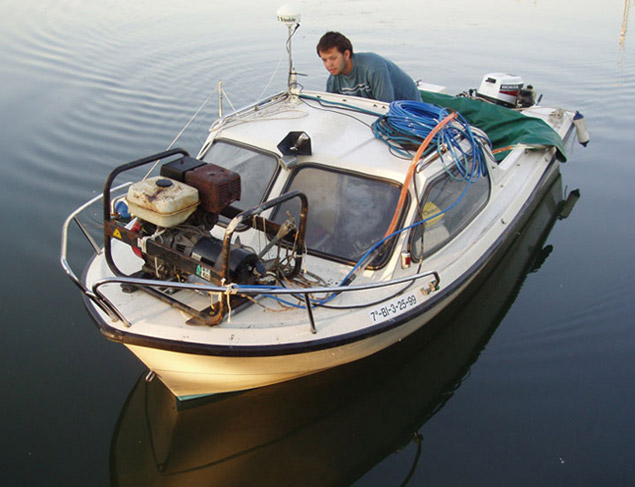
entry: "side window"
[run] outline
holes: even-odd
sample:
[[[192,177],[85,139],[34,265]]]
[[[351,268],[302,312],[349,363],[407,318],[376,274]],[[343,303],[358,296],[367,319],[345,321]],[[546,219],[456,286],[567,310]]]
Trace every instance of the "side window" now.
[[[490,189],[489,177],[482,177],[468,184],[455,170],[448,170],[431,182],[419,207],[419,214],[415,221],[425,221],[411,230],[409,240],[409,248],[413,262],[418,262],[434,252],[458,234],[485,205],[489,197]]]
[[[248,148],[220,141],[214,143],[210,149],[202,159],[206,162],[213,163],[240,174],[241,180],[241,199],[232,205],[242,210],[246,210],[260,204],[274,177],[278,166],[277,160],[274,156],[252,150]]]
[[[355,263],[370,248],[382,239],[390,223],[398,201],[400,190],[400,186],[385,181],[311,165],[302,166],[293,174],[287,191],[299,190],[307,196],[309,205],[306,240],[308,250]],[[295,216],[299,214],[299,203],[290,200],[280,208],[273,217],[275,221],[282,222],[289,214]]]

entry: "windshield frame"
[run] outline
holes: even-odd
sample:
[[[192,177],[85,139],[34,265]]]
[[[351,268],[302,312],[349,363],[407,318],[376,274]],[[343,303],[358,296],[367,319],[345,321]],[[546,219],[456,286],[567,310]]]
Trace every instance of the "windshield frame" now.
[[[331,166],[317,162],[303,162],[302,164],[295,167],[289,175],[285,183],[282,193],[286,193],[292,190],[303,190],[297,187],[291,188],[295,178],[300,171],[308,169],[316,169],[335,174],[354,177],[364,181],[370,181],[380,183],[394,188],[396,191],[397,200],[402,187],[402,184],[390,179],[350,170]],[[373,270],[377,270],[383,267],[387,264],[394,252],[395,247],[400,236],[397,235],[388,242],[381,253],[377,255],[367,268]],[[307,240],[306,245],[308,254],[329,260],[349,265],[355,265],[359,260],[363,254],[356,260],[349,257],[326,252],[310,247]],[[410,205],[410,193],[408,192],[398,220],[398,228],[400,228],[404,221]],[[309,217],[306,224],[311,225],[311,198],[307,195],[309,198]],[[272,221],[276,221],[276,217],[280,208],[274,210],[271,216]],[[376,243],[368,246],[366,250],[372,247]],[[390,222],[386,222],[386,231]],[[389,214],[392,216],[394,210]],[[382,235],[378,241],[382,239]]]
[[[435,226],[439,230],[439,223],[448,234],[441,237],[437,243],[426,249],[426,223],[420,224],[414,227],[408,232],[407,243],[407,249],[413,263],[419,264],[446,246],[467,228],[487,206],[491,199],[493,182],[488,171],[486,175],[482,175],[476,180],[468,184],[472,185],[482,180],[486,181],[487,186],[484,198],[478,196],[479,205],[473,205],[453,207],[450,211],[457,210],[462,211],[468,215],[460,219],[460,224],[448,229],[443,220],[446,216],[445,208],[436,207],[436,202],[432,201],[434,211],[426,210],[425,206],[429,203],[432,191],[436,189],[437,185],[450,182],[457,179],[456,168],[449,169],[452,173],[448,175],[448,168],[444,168],[433,175],[426,183],[416,212],[412,221],[412,226],[421,219],[421,210],[430,212],[426,215],[430,220],[431,225],[430,230],[434,231]],[[437,217],[432,216],[442,210],[443,214]],[[419,251],[416,247],[423,242],[423,247]],[[467,195],[472,188],[468,188]],[[428,238],[432,238],[429,233]],[[460,199],[464,198],[463,194]]]

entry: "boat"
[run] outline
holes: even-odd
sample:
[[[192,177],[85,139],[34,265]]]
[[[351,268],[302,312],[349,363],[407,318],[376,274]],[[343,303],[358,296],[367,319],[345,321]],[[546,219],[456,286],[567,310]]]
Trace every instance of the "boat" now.
[[[290,47],[298,18],[279,15],[289,28],[289,78],[286,90],[214,120],[204,143],[196,155],[174,148],[117,166],[106,178],[103,193],[73,210],[62,227],[61,262],[63,269],[81,291],[86,308],[104,336],[127,347],[149,368],[149,378],[158,377],[179,399],[251,389],[294,379],[363,359],[404,340],[458,300],[469,284],[501,258],[558,174],[568,139],[575,133],[583,144],[589,141],[579,112],[540,105],[533,90],[513,74],[489,73],[478,88],[452,97],[436,86],[421,84],[422,102],[396,101],[391,103],[302,89],[297,80]],[[79,228],[94,252],[77,273],[70,264],[69,231]],[[102,213],[97,236],[85,222],[96,213]]]
[[[529,274],[537,272],[551,253],[552,246],[546,243],[549,233],[566,209],[561,175],[551,186],[519,236],[491,272],[478,278],[462,296],[460,306],[447,307],[424,327],[397,345],[362,360],[292,381],[247,391],[203,397],[189,401],[178,401],[160,381],[147,382],[142,374],[123,405],[112,437],[110,459],[111,484],[119,486],[241,485],[278,486],[314,485],[319,486],[351,485],[386,459],[398,453],[401,459],[393,471],[394,485],[406,485],[416,470],[426,468],[426,454],[433,447],[424,439],[426,422],[452,400],[502,321]],[[430,334],[428,327],[438,330]]]

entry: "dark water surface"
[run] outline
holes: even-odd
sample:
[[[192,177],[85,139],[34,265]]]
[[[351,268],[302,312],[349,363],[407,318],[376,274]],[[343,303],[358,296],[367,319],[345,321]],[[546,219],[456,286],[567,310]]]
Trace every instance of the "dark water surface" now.
[[[501,266],[473,290],[474,295],[435,322],[442,331],[436,336],[418,336],[396,349],[363,362],[288,384],[193,403],[179,410],[159,382],[143,382],[144,367],[123,347],[106,341],[91,323],[77,292],[58,266],[60,229],[66,214],[100,190],[106,175],[116,165],[166,148],[209,94],[210,100],[176,145],[195,153],[218,110],[217,83],[220,78],[233,105],[243,106],[286,86],[285,29],[274,20],[280,1],[160,1],[0,0],[0,202],[2,209],[0,384],[2,395],[2,434],[0,438],[0,484],[9,486],[36,485],[321,485],[394,486],[403,485],[625,486],[635,484],[635,364],[634,191],[635,72],[631,1],[550,0],[360,1],[299,2],[304,20],[294,40],[296,67],[306,88],[321,89],[327,76],[313,48],[322,31],[338,28],[349,35],[358,51],[373,50],[398,61],[413,77],[447,86],[452,94],[477,86],[485,72],[516,72],[543,94],[543,104],[579,109],[586,117],[593,140],[586,149],[572,145],[561,178]],[[557,203],[571,188],[580,188],[581,197],[568,219],[558,219]]]

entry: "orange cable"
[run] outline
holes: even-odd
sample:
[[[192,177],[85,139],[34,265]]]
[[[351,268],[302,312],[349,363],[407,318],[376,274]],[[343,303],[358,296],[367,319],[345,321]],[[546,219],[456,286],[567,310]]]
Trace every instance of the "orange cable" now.
[[[447,124],[451,121],[457,118],[456,112],[452,112],[437,124],[420,145],[409,167],[400,195],[399,200],[390,225],[383,238],[385,238],[394,232],[401,212],[403,207],[410,184],[413,178],[415,169],[419,160],[429,144],[436,134]]]
[[[511,150],[515,147],[512,145],[509,146],[500,148],[499,148],[492,151],[492,154],[496,154],[502,152]]]

